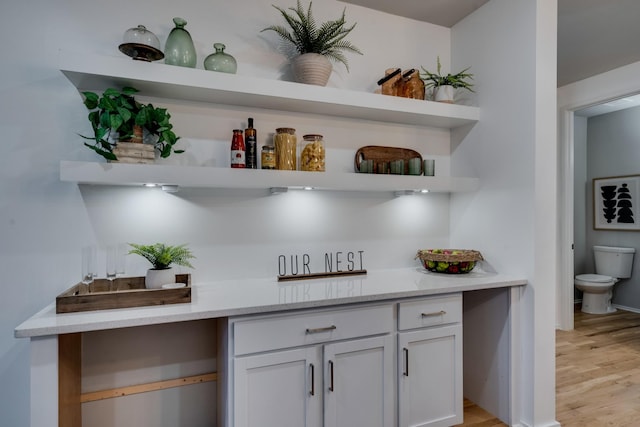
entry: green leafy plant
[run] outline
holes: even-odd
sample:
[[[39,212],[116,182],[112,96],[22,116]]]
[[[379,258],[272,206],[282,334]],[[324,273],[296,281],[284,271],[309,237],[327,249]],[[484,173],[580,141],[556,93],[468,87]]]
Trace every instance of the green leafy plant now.
[[[269,26],[261,31],[274,31],[285,41],[291,43],[299,54],[310,53],[321,54],[334,61],[343,63],[348,71],[349,70],[347,58],[342,51],[346,51],[363,55],[360,50],[345,38],[357,25],[346,26],[345,15],[346,7],[339,19],[327,21],[318,26],[312,14],[312,1],[305,12],[299,0],[297,0],[297,8],[290,7],[286,10],[274,5],[272,6],[279,11],[289,27],[278,25]],[[294,12],[289,14],[288,10]]]
[[[180,138],[172,130],[173,126],[170,122],[171,115],[163,108],[157,108],[150,104],[143,104],[135,100],[133,94],[138,93],[137,89],[130,87],[125,87],[121,90],[110,88],[104,91],[101,96],[93,92],[83,91],[84,104],[90,111],[88,117],[94,133],[93,137],[79,135],[85,139],[94,141],[93,145],[85,141],[85,145],[108,160],[118,160],[113,150],[118,141],[128,141],[134,136],[136,126],[141,128],[157,138],[154,144],[156,149],[160,152],[161,157],[166,158],[173,152],[180,153],[185,151],[172,149]],[[117,137],[117,141],[113,140]]]
[[[136,254],[141,256],[148,260],[153,266],[154,269],[164,269],[168,268],[173,264],[193,268],[189,260],[195,258],[195,257],[186,246],[186,244],[175,246],[171,246],[160,243],[158,243],[151,245],[142,245],[130,243],[129,245],[134,249],[129,250],[129,254]]]
[[[437,61],[437,72],[435,73],[429,71],[422,67],[421,79],[425,82],[425,88],[436,88],[440,86],[450,85],[455,88],[462,88],[474,92],[472,88],[473,84],[469,80],[473,80],[473,74],[466,72],[471,68],[469,67],[456,74],[450,74],[442,75],[440,59],[438,56]]]

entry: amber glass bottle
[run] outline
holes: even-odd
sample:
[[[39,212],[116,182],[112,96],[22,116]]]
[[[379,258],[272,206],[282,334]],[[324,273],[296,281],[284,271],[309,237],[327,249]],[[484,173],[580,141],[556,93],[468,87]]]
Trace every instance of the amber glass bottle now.
[[[253,126],[253,118],[248,118],[248,126],[245,130],[245,135],[246,159],[245,163],[247,168],[252,169],[257,169],[258,164],[257,157],[257,134],[256,130]]]
[[[424,100],[425,98],[425,87],[424,82],[420,78],[419,73],[416,69],[411,69],[403,74],[402,94],[401,96],[408,98]]]

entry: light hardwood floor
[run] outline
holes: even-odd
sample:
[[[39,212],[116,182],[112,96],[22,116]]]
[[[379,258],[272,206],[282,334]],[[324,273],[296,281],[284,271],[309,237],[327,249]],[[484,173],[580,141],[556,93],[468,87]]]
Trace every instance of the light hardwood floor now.
[[[604,315],[590,315],[577,311],[575,315],[575,329],[571,331],[556,331],[556,397],[557,419],[563,427],[634,427],[640,425],[640,314],[619,310],[615,313]]]
[[[563,427],[640,427],[640,314],[619,310],[615,313],[604,315],[591,315],[576,311],[575,316],[575,329],[571,331],[556,331],[556,418]],[[465,401],[465,422],[460,426],[471,427],[490,427],[507,426],[469,401]]]

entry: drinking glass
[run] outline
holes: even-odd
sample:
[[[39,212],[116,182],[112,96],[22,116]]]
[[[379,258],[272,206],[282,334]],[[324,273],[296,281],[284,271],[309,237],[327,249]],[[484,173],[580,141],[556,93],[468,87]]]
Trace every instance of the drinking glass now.
[[[93,282],[96,275],[96,246],[84,246],[81,250],[81,257],[82,261],[81,265],[82,269],[82,273],[81,280],[83,284],[89,285]]]
[[[117,245],[109,245],[106,249],[106,277],[110,282],[110,289],[113,289],[113,282],[119,274],[122,275],[125,271],[125,262],[124,258],[126,254],[126,244],[119,244]]]
[[[124,243],[120,243],[117,245],[116,266],[116,275],[124,275],[126,271],[126,262],[125,258],[128,253],[129,248],[128,244]]]
[[[110,288],[112,288],[113,282],[117,275],[117,270],[116,266],[117,264],[118,250],[117,246],[111,245],[106,247],[106,277],[110,282]]]

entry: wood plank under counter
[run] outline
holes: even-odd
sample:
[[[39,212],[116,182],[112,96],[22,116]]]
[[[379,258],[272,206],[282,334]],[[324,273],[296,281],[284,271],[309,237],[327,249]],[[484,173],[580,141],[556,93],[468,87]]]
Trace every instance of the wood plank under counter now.
[[[403,298],[527,285],[526,279],[498,274],[480,272],[458,275],[449,275],[427,272],[421,268],[406,268],[402,269],[371,270],[364,276],[317,279],[279,283],[276,278],[230,280],[194,283],[191,304],[178,304],[165,306],[130,308],[89,312],[56,314],[54,302],[15,328],[15,336],[19,338],[45,336],[195,320],[300,309],[336,306],[363,302],[382,301]]]

